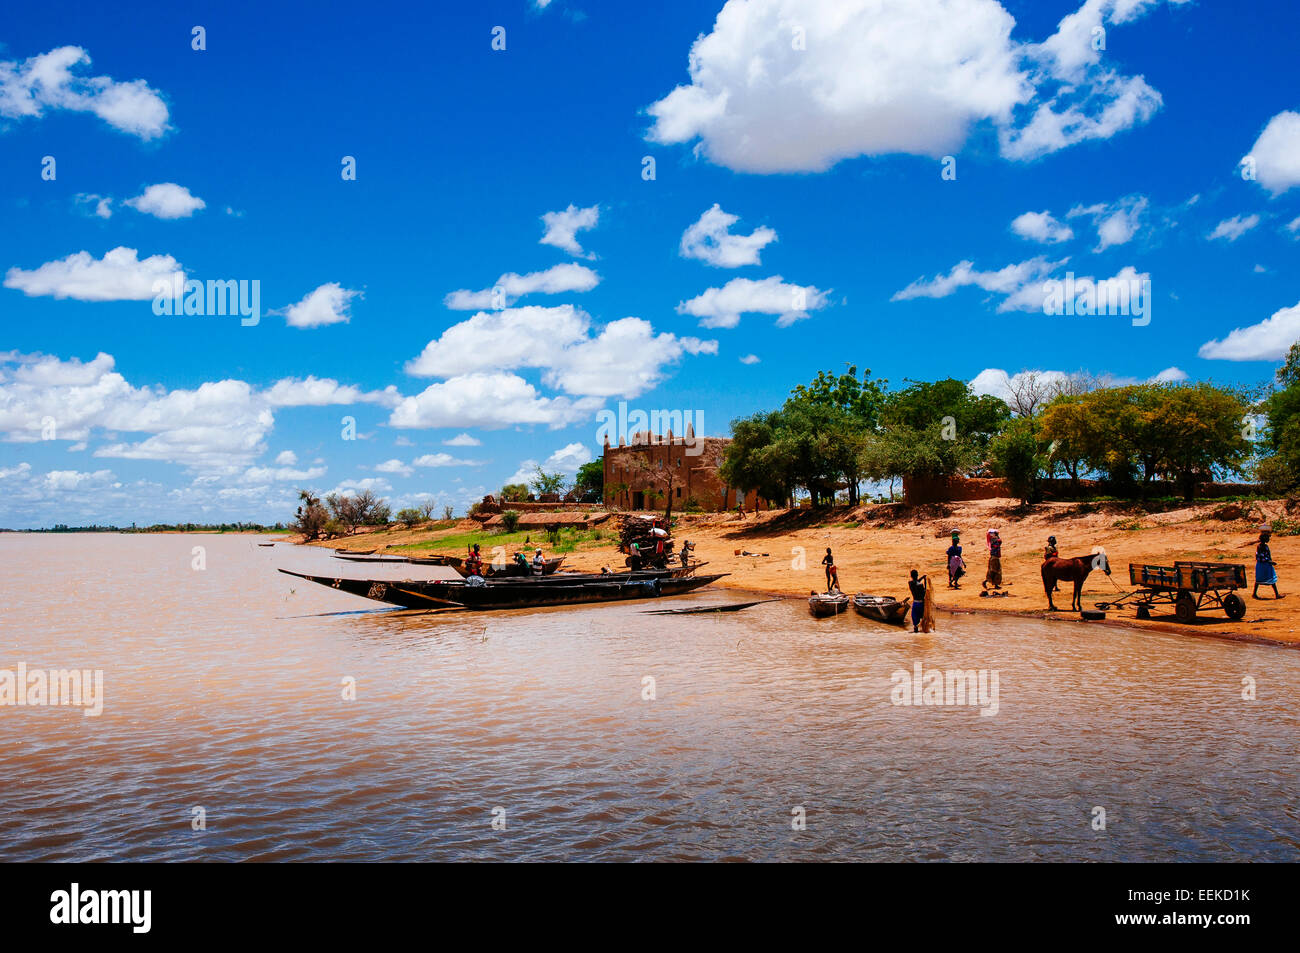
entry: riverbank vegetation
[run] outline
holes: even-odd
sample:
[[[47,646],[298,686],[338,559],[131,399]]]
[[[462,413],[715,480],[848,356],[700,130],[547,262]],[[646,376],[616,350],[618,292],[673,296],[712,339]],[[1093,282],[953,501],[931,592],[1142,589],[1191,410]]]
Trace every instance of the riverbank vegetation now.
[[[841,375],[822,370],[810,384],[797,386],[781,407],[736,420],[719,473],[726,484],[784,506],[805,497],[814,508],[840,502],[856,506],[867,486],[892,499],[899,479],[940,481],[967,476],[1003,477],[1011,494],[1026,504],[1042,500],[1050,485],[1057,495],[1143,499],[1174,495],[1191,501],[1199,483],[1257,478],[1265,491],[1279,496],[1300,488],[1300,344],[1294,346],[1273,387],[1254,390],[1205,382],[1153,382],[1116,385],[1084,374],[1062,375],[1025,371],[1009,380],[1009,393],[1001,397],[978,395],[961,380],[907,381],[897,389],[850,365]]]

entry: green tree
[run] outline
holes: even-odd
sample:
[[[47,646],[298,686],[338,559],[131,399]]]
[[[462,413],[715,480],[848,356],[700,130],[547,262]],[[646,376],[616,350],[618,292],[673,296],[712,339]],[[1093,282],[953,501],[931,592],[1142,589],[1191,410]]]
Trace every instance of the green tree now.
[[[603,460],[593,460],[579,467],[576,477],[574,487],[578,494],[581,502],[598,502],[602,500],[604,495],[604,467]]]
[[[1291,346],[1285,361],[1276,374],[1276,386],[1260,406],[1267,420],[1262,433],[1264,447],[1268,454],[1258,467],[1256,476],[1271,490],[1278,493],[1287,493],[1300,487],[1300,341]]]
[[[1037,502],[1041,497],[1040,474],[1046,465],[1046,447],[1039,436],[1033,418],[1022,416],[1012,420],[990,444],[989,451],[996,474],[1005,478],[1012,493],[1026,505]]]
[[[501,498],[502,502],[526,502],[529,496],[529,489],[527,485],[522,483],[506,484],[501,491]]]
[[[295,521],[291,525],[294,530],[302,534],[307,540],[313,540],[321,536],[329,519],[329,514],[318,495],[308,489],[300,489],[299,494],[300,503],[296,511]]]
[[[566,481],[565,476],[561,473],[548,473],[539,466],[535,469],[535,474],[530,483],[531,487],[539,497],[546,495],[562,494]]]

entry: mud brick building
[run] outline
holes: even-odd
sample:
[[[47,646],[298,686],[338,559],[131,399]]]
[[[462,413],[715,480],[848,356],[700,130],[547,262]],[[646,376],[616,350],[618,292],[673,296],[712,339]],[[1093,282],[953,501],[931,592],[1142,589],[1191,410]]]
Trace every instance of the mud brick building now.
[[[678,512],[697,507],[705,512],[733,509],[742,502],[747,511],[767,508],[766,502],[752,492],[745,494],[724,485],[717,472],[723,453],[730,440],[725,438],[697,438],[689,425],[685,437],[675,437],[670,430],[665,436],[637,431],[629,441],[620,438],[618,447],[611,446],[607,436],[604,444],[603,461],[605,504],[628,510],[663,509],[671,495],[673,509]]]

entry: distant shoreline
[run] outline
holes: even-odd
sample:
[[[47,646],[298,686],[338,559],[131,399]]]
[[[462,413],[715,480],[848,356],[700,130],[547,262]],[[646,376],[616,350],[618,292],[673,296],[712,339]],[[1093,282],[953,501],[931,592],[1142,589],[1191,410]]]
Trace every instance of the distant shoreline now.
[[[1063,556],[1089,555],[1095,545],[1106,549],[1113,576],[1093,572],[1084,585],[1081,604],[1087,609],[1133,589],[1128,580],[1128,563],[1172,564],[1175,560],[1199,560],[1245,564],[1249,586],[1240,593],[1248,606],[1245,618],[1234,623],[1217,607],[1204,607],[1192,625],[1176,622],[1170,606],[1156,607],[1150,620],[1137,620],[1133,609],[1109,609],[1106,619],[1088,623],[1300,649],[1300,591],[1293,588],[1300,566],[1300,536],[1274,535],[1271,545],[1279,570],[1282,601],[1252,599],[1254,548],[1259,522],[1288,518],[1285,500],[1241,504],[1244,518],[1225,521],[1222,501],[1201,502],[1150,514],[1133,503],[1045,503],[1022,512],[1014,500],[996,499],[914,507],[886,504],[824,510],[773,510],[741,518],[736,513],[675,514],[674,539],[693,541],[698,559],[709,561],[709,572],[730,573],[716,586],[799,599],[826,586],[819,564],[827,545],[833,548],[842,590],[905,597],[908,572],[912,567],[932,576],[939,610],[1079,622],[1079,613],[1069,611],[1072,592],[1066,584],[1054,598],[1060,612],[1048,612],[1040,574],[1043,546],[1048,535],[1056,535]],[[469,520],[456,527],[432,532],[394,527],[308,544],[347,551],[463,555],[462,547],[438,547],[439,537],[464,537]],[[566,555],[563,570],[622,569],[624,557],[615,550],[613,523],[602,540],[582,543]],[[1002,565],[1007,597],[980,596],[987,558],[984,537],[987,529],[998,528],[1004,541]],[[968,570],[959,590],[948,590],[944,554],[953,529],[960,531]],[[529,542],[551,552],[545,533],[534,532]]]

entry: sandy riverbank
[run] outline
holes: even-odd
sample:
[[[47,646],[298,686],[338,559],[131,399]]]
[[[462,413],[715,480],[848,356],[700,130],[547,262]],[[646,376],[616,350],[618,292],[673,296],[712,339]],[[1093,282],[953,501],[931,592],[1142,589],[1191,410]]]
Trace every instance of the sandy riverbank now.
[[[820,561],[827,546],[833,547],[842,589],[903,597],[910,568],[933,575],[939,609],[1048,616],[1039,570],[1045,537],[1056,535],[1063,556],[1088,555],[1094,546],[1103,546],[1114,569],[1111,578],[1094,571],[1083,588],[1085,609],[1129,590],[1128,563],[1170,564],[1179,559],[1245,563],[1253,587],[1256,526],[1286,514],[1283,501],[1258,503],[1240,519],[1224,520],[1213,516],[1224,504],[1208,503],[1151,513],[1129,504],[1044,503],[1023,514],[1010,500],[990,500],[913,508],[892,504],[826,512],[776,511],[741,518],[734,514],[682,514],[673,535],[695,542],[697,558],[709,561],[709,571],[731,573],[719,586],[797,597],[825,586]],[[1293,594],[1300,560],[1300,536],[1274,536],[1271,546],[1280,569],[1282,600],[1246,597],[1246,618],[1232,623],[1218,607],[1207,607],[1192,625],[1177,624],[1171,606],[1157,606],[1150,621],[1137,620],[1132,609],[1111,610],[1107,622],[1198,635],[1300,645],[1300,595]],[[438,552],[436,538],[465,532],[465,525],[435,532],[393,529],[319,544],[349,550],[389,549],[414,543],[435,544],[424,552]],[[603,540],[585,543],[567,556],[564,569],[622,568],[622,556],[616,552],[610,531]],[[1003,575],[1006,597],[980,597],[987,559],[983,536],[988,528],[998,528],[1003,539]],[[969,572],[958,591],[946,589],[945,552],[953,529],[961,532]],[[1056,603],[1068,611],[1071,593],[1065,583]],[[1065,610],[1052,616],[1078,618]]]

